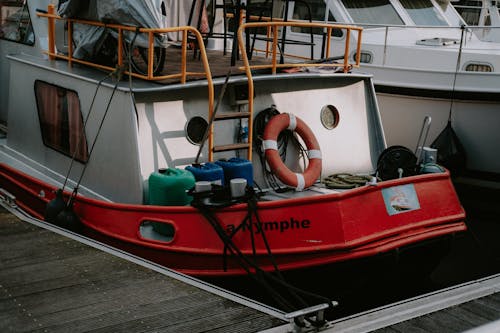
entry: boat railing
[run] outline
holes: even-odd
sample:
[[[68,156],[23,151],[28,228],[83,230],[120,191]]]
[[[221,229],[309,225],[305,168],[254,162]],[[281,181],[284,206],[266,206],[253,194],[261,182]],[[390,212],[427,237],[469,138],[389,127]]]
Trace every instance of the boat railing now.
[[[127,32],[146,34],[148,43],[147,52],[147,60],[145,64],[147,68],[146,74],[129,71],[124,67],[124,73],[141,79],[159,81],[173,79],[177,79],[184,84],[189,76],[206,77],[211,87],[212,83],[211,73],[202,35],[196,28],[190,26],[186,26],[163,28],[140,28],[131,26],[70,18],[64,18],[56,14],[54,5],[49,5],[46,13],[38,13],[37,16],[48,18],[48,51],[45,52],[51,60],[58,59],[66,60],[70,64],[77,63],[104,70],[114,71],[116,67],[123,68],[125,59],[124,54],[124,33]],[[116,41],[117,41],[116,49],[117,55],[115,67],[101,64],[77,58],[73,56],[73,38],[72,30],[73,24],[80,24],[100,27],[116,31],[117,35]],[[172,74],[155,73],[154,68],[155,36],[164,35],[168,33],[180,33],[183,35],[182,42],[180,49],[182,53],[180,71]],[[200,53],[200,58],[203,64],[204,72],[192,72],[187,70],[187,52],[188,46],[193,40]],[[66,42],[68,50],[67,54],[58,53],[56,50],[56,30],[55,25],[57,20],[63,20],[67,22],[67,40]]]
[[[398,45],[401,41],[401,32],[407,34],[413,31],[415,36],[420,36],[416,43],[425,46],[445,47],[449,48],[450,53],[455,51],[457,55],[463,52],[484,52],[485,48],[493,52],[500,52],[500,26],[471,26],[467,25],[457,26],[437,26],[417,25],[413,26],[401,25],[371,24],[361,24],[365,31],[365,36],[371,36],[364,39],[379,45],[382,49],[383,55],[381,63],[382,66],[390,66],[389,59],[392,46]],[[477,40],[484,42],[485,44],[471,43],[474,39],[472,36]],[[459,67],[459,71],[462,71],[463,62]],[[362,50],[362,67],[363,65],[363,52]],[[376,40],[373,36],[379,36]],[[437,28],[440,32],[435,32]]]
[[[278,69],[296,67],[335,67],[341,69],[345,74],[354,67],[359,67],[362,35],[363,28],[357,26],[301,21],[266,21],[262,22],[249,22],[241,24],[238,31],[238,40],[240,51],[243,55],[244,65],[239,69],[260,70],[270,69],[274,75]],[[280,42],[280,31],[289,27],[292,28],[299,28],[322,29],[326,32],[326,41],[324,57],[321,61],[299,62],[290,62],[284,63],[282,56],[278,61]],[[271,61],[267,64],[250,65],[246,45],[244,41],[244,33],[250,29],[258,30],[263,28],[268,32],[266,40],[266,56],[271,56]],[[343,30],[347,33],[344,42],[344,47],[342,61],[323,61],[330,59],[332,46],[331,39],[334,30]],[[355,55],[350,59],[351,38],[352,32],[357,32]],[[300,58],[296,57],[286,56],[286,58]]]

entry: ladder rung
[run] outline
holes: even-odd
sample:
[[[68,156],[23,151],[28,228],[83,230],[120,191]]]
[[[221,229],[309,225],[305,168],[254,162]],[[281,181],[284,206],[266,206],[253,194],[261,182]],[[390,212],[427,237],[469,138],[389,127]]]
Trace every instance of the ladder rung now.
[[[220,152],[234,150],[244,149],[248,149],[250,148],[250,144],[248,143],[235,143],[237,144],[232,144],[216,146],[213,147],[213,151],[216,152]]]
[[[215,121],[220,120],[226,120],[235,119],[248,118],[250,117],[250,113],[248,112],[225,112],[227,113],[222,113],[216,114],[215,118],[214,119]]]

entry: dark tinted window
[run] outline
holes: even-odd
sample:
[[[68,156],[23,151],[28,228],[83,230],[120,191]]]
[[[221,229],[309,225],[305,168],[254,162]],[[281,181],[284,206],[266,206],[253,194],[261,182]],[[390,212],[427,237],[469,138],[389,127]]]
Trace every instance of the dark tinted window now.
[[[35,91],[40,124],[43,141],[45,145],[54,149],[71,157],[75,156],[76,160],[86,162],[88,158],[87,142],[85,137],[83,120],[81,112],[79,98],[76,92],[68,89],[41,81],[35,81]]]

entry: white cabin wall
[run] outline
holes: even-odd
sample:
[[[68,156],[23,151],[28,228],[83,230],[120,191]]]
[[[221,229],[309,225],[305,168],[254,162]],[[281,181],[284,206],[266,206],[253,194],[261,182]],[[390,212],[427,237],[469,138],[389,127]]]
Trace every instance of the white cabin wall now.
[[[375,171],[376,166],[371,155],[369,121],[367,103],[364,87],[364,82],[360,82],[344,87],[308,90],[289,93],[273,93],[272,97],[278,110],[292,113],[307,123],[314,133],[319,142],[322,153],[323,163],[322,175],[326,176],[335,173],[345,172],[354,173],[371,173]],[[338,109],[340,117],[339,125],[331,130],[327,129],[321,124],[320,111],[325,105],[332,105]]]
[[[96,89],[97,81],[91,81],[31,64],[14,60],[11,64],[11,75],[16,78],[11,81],[10,89],[9,108],[9,130],[7,142],[8,147],[25,157],[26,163],[53,178],[52,183],[58,186],[62,185],[69,169],[71,158],[43,144],[34,92],[34,84],[36,79],[75,91],[78,95],[83,119],[87,118]],[[117,90],[114,96],[86,170],[81,185],[83,194],[99,193],[102,197],[112,201],[128,203],[142,203],[142,185],[140,174],[138,157],[136,117],[128,91]],[[86,128],[87,142],[89,153],[112,92],[113,85],[107,82],[99,88]],[[76,184],[83,170],[83,164],[75,161],[70,174],[70,184]],[[57,63],[56,65],[67,66],[67,64]],[[14,74],[23,73],[22,77]]]

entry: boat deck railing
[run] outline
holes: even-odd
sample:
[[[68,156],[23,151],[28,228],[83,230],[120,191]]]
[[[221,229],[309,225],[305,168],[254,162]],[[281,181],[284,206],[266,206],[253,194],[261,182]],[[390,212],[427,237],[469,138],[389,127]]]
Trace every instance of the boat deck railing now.
[[[123,72],[128,75],[146,80],[152,80],[156,81],[172,79],[179,79],[181,83],[185,83],[188,76],[205,77],[209,82],[210,87],[212,79],[207,56],[201,33],[195,28],[190,26],[186,26],[166,28],[140,28],[131,26],[116,24],[110,24],[97,21],[93,21],[69,18],[64,18],[56,14],[54,5],[49,5],[46,13],[38,13],[39,16],[48,18],[48,51],[46,52],[50,60],[59,59],[67,60],[69,64],[77,63],[105,70],[114,71],[117,67],[124,68],[124,58],[123,54],[124,46],[124,32],[131,32],[147,34],[148,45],[146,67],[147,65],[147,73],[143,74],[132,71],[128,71],[125,67]],[[116,49],[117,55],[115,68],[113,67],[73,57],[73,37],[72,28],[74,23],[100,27],[114,30],[117,34],[117,45]],[[183,36],[181,48],[182,58],[179,72],[166,75],[155,75],[154,69],[155,35],[180,32]],[[204,68],[204,72],[191,72],[187,71],[187,52],[189,41],[194,39],[199,49],[200,57]],[[67,42],[68,50],[67,54],[63,54],[56,52],[56,33],[55,24],[56,20],[63,20],[67,22]]]
[[[390,58],[396,58],[393,53],[401,51],[393,46],[413,46],[415,42],[413,38],[407,38],[406,43],[400,41],[403,35],[421,38],[416,41],[417,45],[431,46],[436,47],[446,48],[450,55],[454,53],[458,56],[462,53],[479,54],[487,52],[496,53],[500,52],[500,26],[472,26],[468,25],[454,26],[414,25],[363,24],[362,26],[368,39],[370,44],[379,45],[382,49],[382,53],[381,66],[388,67],[394,66]],[[496,72],[494,63],[478,70],[474,68],[468,68],[467,63],[471,60],[462,58],[458,67],[458,71]],[[367,64],[371,62],[362,60],[362,67],[366,61]],[[479,44],[474,42],[476,40],[483,42]],[[362,58],[366,55],[362,54]]]
[[[291,21],[276,20],[270,21],[263,20],[262,22],[250,22],[241,24],[238,33],[238,40],[240,52],[245,53],[243,57],[244,65],[241,69],[260,70],[269,68],[274,75],[279,68],[285,68],[298,67],[302,68],[307,67],[334,67],[340,69],[345,73],[354,67],[359,67],[360,63],[360,59],[362,36],[363,28],[359,26],[324,23],[319,22]],[[281,41],[280,32],[289,27],[294,28],[321,29],[326,33],[326,41],[324,58],[318,61],[302,62],[297,61],[297,59],[308,59],[308,58],[282,54],[284,56],[277,59],[281,52],[279,44],[287,41]],[[250,29],[257,30],[265,29],[267,32],[265,55],[271,58],[270,64],[250,65],[248,61],[248,57],[246,53],[247,48],[244,39],[244,32]],[[334,30],[342,30],[346,32],[344,42],[343,57],[340,57],[342,61],[324,61],[330,59],[332,52],[332,47],[331,38]],[[354,57],[350,58],[351,37],[353,32],[358,33],[355,39],[356,47]],[[284,58],[296,60],[293,62],[283,63]]]

